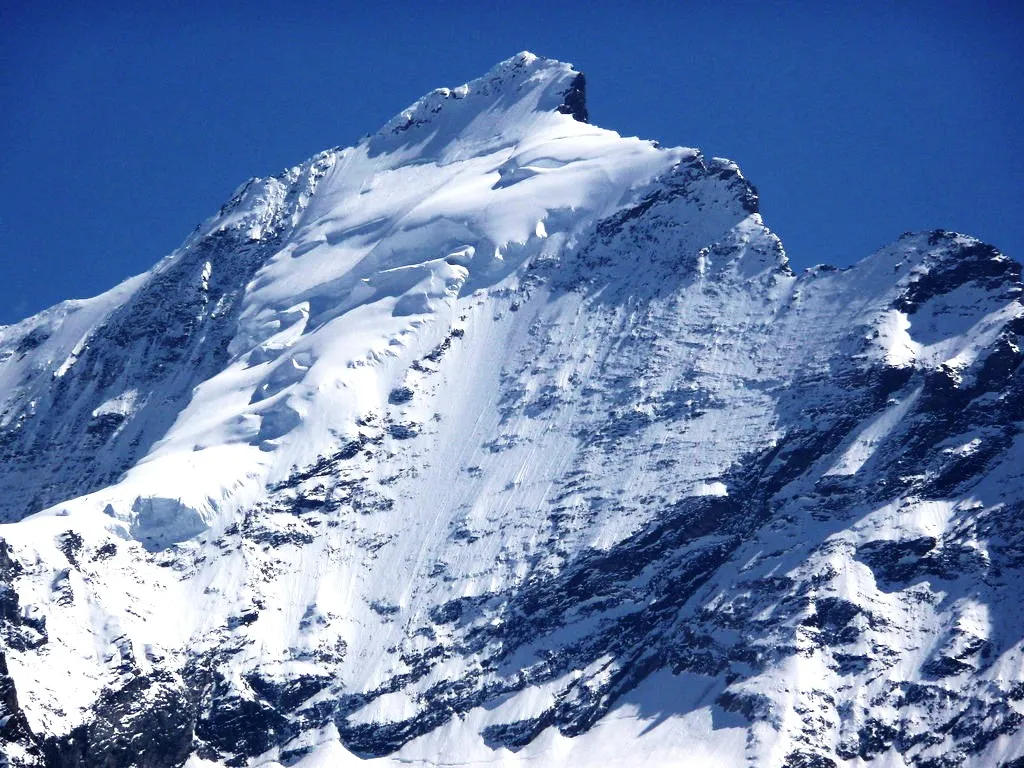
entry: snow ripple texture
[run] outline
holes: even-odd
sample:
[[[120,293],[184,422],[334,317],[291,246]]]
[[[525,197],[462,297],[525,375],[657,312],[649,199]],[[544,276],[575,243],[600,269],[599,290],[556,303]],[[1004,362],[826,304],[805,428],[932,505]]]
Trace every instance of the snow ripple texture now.
[[[1024,388],[1020,265],[974,238],[942,231],[908,234],[846,271],[821,266],[797,275],[759,213],[757,191],[731,162],[612,133],[587,123],[584,78],[571,66],[523,52],[468,85],[431,92],[355,147],[329,150],[274,178],[253,179],[158,266],[94,299],[66,302],[0,332],[0,606],[0,764],[24,766],[621,766],[1024,766],[1024,615],[1019,607],[1024,564]]]

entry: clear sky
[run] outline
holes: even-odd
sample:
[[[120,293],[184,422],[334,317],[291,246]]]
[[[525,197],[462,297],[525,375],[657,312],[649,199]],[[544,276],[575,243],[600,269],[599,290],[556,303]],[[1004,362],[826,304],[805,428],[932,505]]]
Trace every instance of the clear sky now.
[[[45,1],[0,3],[0,323],[14,321],[63,299],[93,295],[150,266],[175,247],[249,176],[273,174],[327,147],[353,143],[431,88],[461,84],[522,49],[571,62],[587,73],[590,119],[603,127],[734,159],[760,189],[765,220],[781,237],[797,269],[821,262],[848,265],[908,230],[944,228],[975,234],[1020,260],[1024,257],[1024,52],[1024,4],[1005,2],[630,2],[429,2],[382,4],[358,2],[248,3],[54,3]]]

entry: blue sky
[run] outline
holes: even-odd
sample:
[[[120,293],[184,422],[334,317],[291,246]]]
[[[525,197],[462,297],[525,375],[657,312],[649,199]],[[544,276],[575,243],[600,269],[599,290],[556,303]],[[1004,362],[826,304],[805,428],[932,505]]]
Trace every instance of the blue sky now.
[[[314,0],[289,9],[270,3],[200,5],[5,3],[0,10],[0,323],[11,322],[65,298],[91,296],[148,267],[175,247],[249,176],[272,174],[330,146],[351,144],[433,87],[458,85],[522,49],[572,62],[588,74],[588,102],[593,123],[619,131],[734,159],[760,190],[765,221],[780,235],[797,269],[822,261],[846,266],[909,230],[945,227],[987,239],[1020,261],[1024,256],[1024,158],[1020,149],[1024,134],[1024,12],[1008,2],[572,3],[321,3]]]

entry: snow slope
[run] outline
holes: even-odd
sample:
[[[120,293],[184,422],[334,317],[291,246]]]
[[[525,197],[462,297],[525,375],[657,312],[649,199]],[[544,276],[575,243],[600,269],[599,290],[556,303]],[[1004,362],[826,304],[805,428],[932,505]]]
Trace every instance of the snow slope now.
[[[991,247],[952,232],[909,234],[847,271],[821,267],[796,276],[758,212],[758,195],[732,162],[617,135],[587,123],[583,77],[570,66],[523,52],[461,88],[434,90],[355,147],[330,150],[272,179],[253,179],[156,268],[89,302],[68,302],[0,332],[0,537],[1,737],[14,764],[37,765],[761,765],[1015,765],[1024,758],[1019,588],[1022,494],[1021,268]]]

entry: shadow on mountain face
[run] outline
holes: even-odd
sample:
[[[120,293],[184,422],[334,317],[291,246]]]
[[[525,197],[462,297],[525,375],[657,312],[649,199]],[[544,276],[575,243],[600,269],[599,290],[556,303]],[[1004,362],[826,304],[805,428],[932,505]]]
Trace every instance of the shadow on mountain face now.
[[[241,234],[219,231],[204,238],[164,270],[158,272],[123,306],[118,309],[90,336],[67,373],[51,381],[37,399],[33,415],[15,428],[0,432],[0,460],[5,466],[0,481],[0,520],[15,521],[55,503],[100,489],[114,482],[161,438],[190,400],[196,385],[220,371],[228,361],[227,346],[234,334],[245,284],[279,245],[277,238],[249,242]],[[136,393],[133,407],[125,412],[96,416],[103,404],[127,393]],[[207,262],[213,266],[206,286],[200,277]],[[34,495],[27,499],[22,489],[31,486]]]

